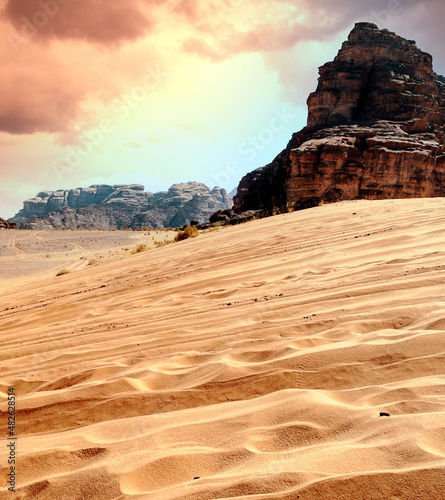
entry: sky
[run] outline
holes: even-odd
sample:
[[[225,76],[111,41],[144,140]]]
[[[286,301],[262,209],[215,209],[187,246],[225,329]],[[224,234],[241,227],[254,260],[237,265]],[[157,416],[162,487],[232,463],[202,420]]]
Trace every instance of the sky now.
[[[307,117],[306,98],[317,86],[318,67],[333,59],[356,22],[369,21],[416,41],[419,48],[433,55],[435,71],[445,75],[444,32],[445,2],[440,0],[172,0],[0,0],[0,217],[10,218],[23,206],[23,201],[44,190],[68,189],[96,184],[143,184],[147,191],[167,190],[174,183],[195,181],[232,190],[244,174],[270,162],[286,145],[292,134],[305,126]]]

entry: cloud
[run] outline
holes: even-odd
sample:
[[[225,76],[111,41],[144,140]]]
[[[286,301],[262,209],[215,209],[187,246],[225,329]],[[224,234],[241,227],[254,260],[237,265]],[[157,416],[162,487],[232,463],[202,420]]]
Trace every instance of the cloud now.
[[[310,0],[257,0],[255,4],[251,1],[225,0],[217,1],[218,9],[214,10],[204,9],[201,1],[201,18],[195,24],[195,29],[183,43],[183,51],[194,55],[199,59],[207,59],[216,64],[243,54],[260,54],[268,70],[278,75],[283,89],[282,95],[294,102],[305,101],[308,91],[316,82],[317,67],[334,58],[342,42],[356,22],[364,21],[373,22],[381,28],[386,28],[410,39],[415,38],[420,49],[433,53],[435,71],[443,73],[445,65],[445,57],[439,49],[445,41],[445,33],[437,19],[443,19],[445,12],[445,3],[441,0],[360,0]]]
[[[61,134],[68,137],[77,135],[72,128],[75,123],[88,127],[96,120],[97,110],[101,110],[127,88],[132,88],[144,75],[145,68],[159,66],[159,56],[155,46],[147,40],[153,26],[152,18],[164,4],[163,0],[0,0],[0,60],[2,64],[2,77],[0,81],[0,132],[18,135],[40,133]]]
[[[14,134],[29,134],[40,131],[51,133],[66,129],[70,122],[76,116],[79,106],[79,90],[77,85],[73,85],[69,78],[62,73],[55,72],[48,69],[46,75],[33,68],[21,68],[16,66],[10,68],[9,72],[0,79],[0,131],[5,131]]]
[[[78,40],[59,40],[45,41],[33,38],[17,47],[10,44],[11,26],[10,21],[0,18],[0,33],[5,35],[0,38],[0,59],[2,63],[2,77],[0,81],[0,131],[16,135],[32,134],[42,132],[52,134],[63,134],[67,137],[77,135],[73,128],[74,123],[88,127],[95,123],[98,113],[118,96],[127,88],[131,88],[142,79],[147,68],[153,66],[153,70],[159,66],[159,58],[155,48],[143,42],[128,44],[115,50],[109,49],[102,45],[82,42]]]
[[[21,0],[8,0],[3,11],[3,17],[12,23],[18,35],[26,39],[36,38],[43,39],[78,39],[90,42],[109,45],[138,39],[145,34],[152,24],[141,9],[137,0]]]
[[[198,4],[198,0],[180,0],[174,8],[174,11],[183,15],[189,20],[196,21],[198,20],[199,13]]]
[[[84,58],[85,50],[80,51],[68,44],[62,51],[58,46],[51,45],[44,50],[37,44],[31,43],[16,54],[7,42],[0,46],[0,60],[4,61],[0,83],[0,131],[16,135],[31,134],[40,132],[53,133],[67,131],[82,110],[81,106],[83,100],[90,90],[94,90],[100,81],[101,75],[93,61]],[[0,23],[0,30],[3,30],[5,23]],[[85,73],[90,75],[85,79]],[[65,56],[69,51],[70,57]]]
[[[317,50],[317,63],[321,64],[332,58],[331,54],[325,58],[323,51],[333,39],[337,50],[338,42],[356,21],[371,21],[395,31],[406,37],[417,39],[419,47],[433,53],[438,73],[445,65],[445,57],[436,49],[438,41],[443,44],[445,36],[440,23],[432,20],[441,19],[445,13],[444,0],[374,0],[337,0],[334,5],[330,0],[135,0],[0,0],[0,30],[4,35],[0,41],[0,58],[3,62],[0,84],[0,131],[16,134],[32,134],[38,132],[74,134],[71,127],[75,121],[89,125],[86,101],[95,99],[99,110],[141,77],[141,69],[153,61],[154,45],[160,41],[169,50],[161,57],[181,64],[192,53],[200,59],[219,63],[242,54],[260,54],[268,70],[277,73],[284,89],[293,87],[294,96],[310,84],[293,84],[308,68],[314,58],[308,50]],[[12,33],[24,42],[17,53],[7,40]],[[90,114],[94,120],[94,110]]]
[[[337,0],[334,6],[331,0],[301,0],[297,3],[293,0],[261,0],[257,3],[249,2],[230,8],[226,2],[226,8],[221,10],[223,3],[215,16],[213,10],[200,10],[207,19],[199,18],[199,34],[194,34],[184,41],[183,46],[184,51],[216,61],[232,57],[238,54],[257,52],[264,53],[289,49],[300,43],[332,40],[335,36],[349,28],[357,21],[370,21],[381,25],[393,22],[418,4],[412,0],[406,0],[404,4],[398,0],[376,0],[370,5],[369,0]],[[429,4],[437,0],[427,0]],[[202,26],[207,27],[204,34]]]

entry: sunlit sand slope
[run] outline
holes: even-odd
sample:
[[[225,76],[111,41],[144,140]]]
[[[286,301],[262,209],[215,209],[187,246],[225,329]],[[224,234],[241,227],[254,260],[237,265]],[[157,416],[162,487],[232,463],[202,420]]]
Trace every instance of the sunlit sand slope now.
[[[0,499],[19,498],[52,499],[305,499],[445,499],[445,201],[441,199],[410,200],[349,202],[325,206],[227,228],[114,262],[16,288],[0,294],[0,389],[2,394]],[[10,386],[17,392],[17,493],[5,490],[8,457],[6,395]]]

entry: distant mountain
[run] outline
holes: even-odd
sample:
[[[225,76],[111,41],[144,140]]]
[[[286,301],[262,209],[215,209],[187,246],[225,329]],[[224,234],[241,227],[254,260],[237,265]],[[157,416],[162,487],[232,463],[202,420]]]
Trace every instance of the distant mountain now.
[[[24,202],[24,206],[11,221],[17,223],[21,229],[74,229],[78,228],[89,229],[116,229],[151,227],[180,227],[194,220],[205,223],[215,211],[232,208],[232,197],[223,189],[216,187],[211,190],[205,185],[197,182],[188,182],[171,186],[168,191],[153,193],[145,191],[143,185],[94,185],[87,188],[41,192],[35,197]]]

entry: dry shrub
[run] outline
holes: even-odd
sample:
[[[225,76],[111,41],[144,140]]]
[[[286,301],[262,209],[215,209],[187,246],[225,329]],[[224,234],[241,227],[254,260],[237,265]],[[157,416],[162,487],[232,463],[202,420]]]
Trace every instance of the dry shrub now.
[[[130,253],[134,254],[143,252],[147,250],[147,246],[143,244],[140,244],[136,247],[137,248]]]
[[[167,239],[163,241],[154,241],[155,245],[157,248],[165,246],[174,242],[176,240],[167,240]]]
[[[188,226],[183,230],[185,231],[179,231],[175,238],[175,241],[181,241],[190,238],[196,237],[200,234],[197,228],[193,226]]]
[[[61,270],[55,275],[58,276],[59,276],[71,273],[72,272],[68,269],[65,268]]]

